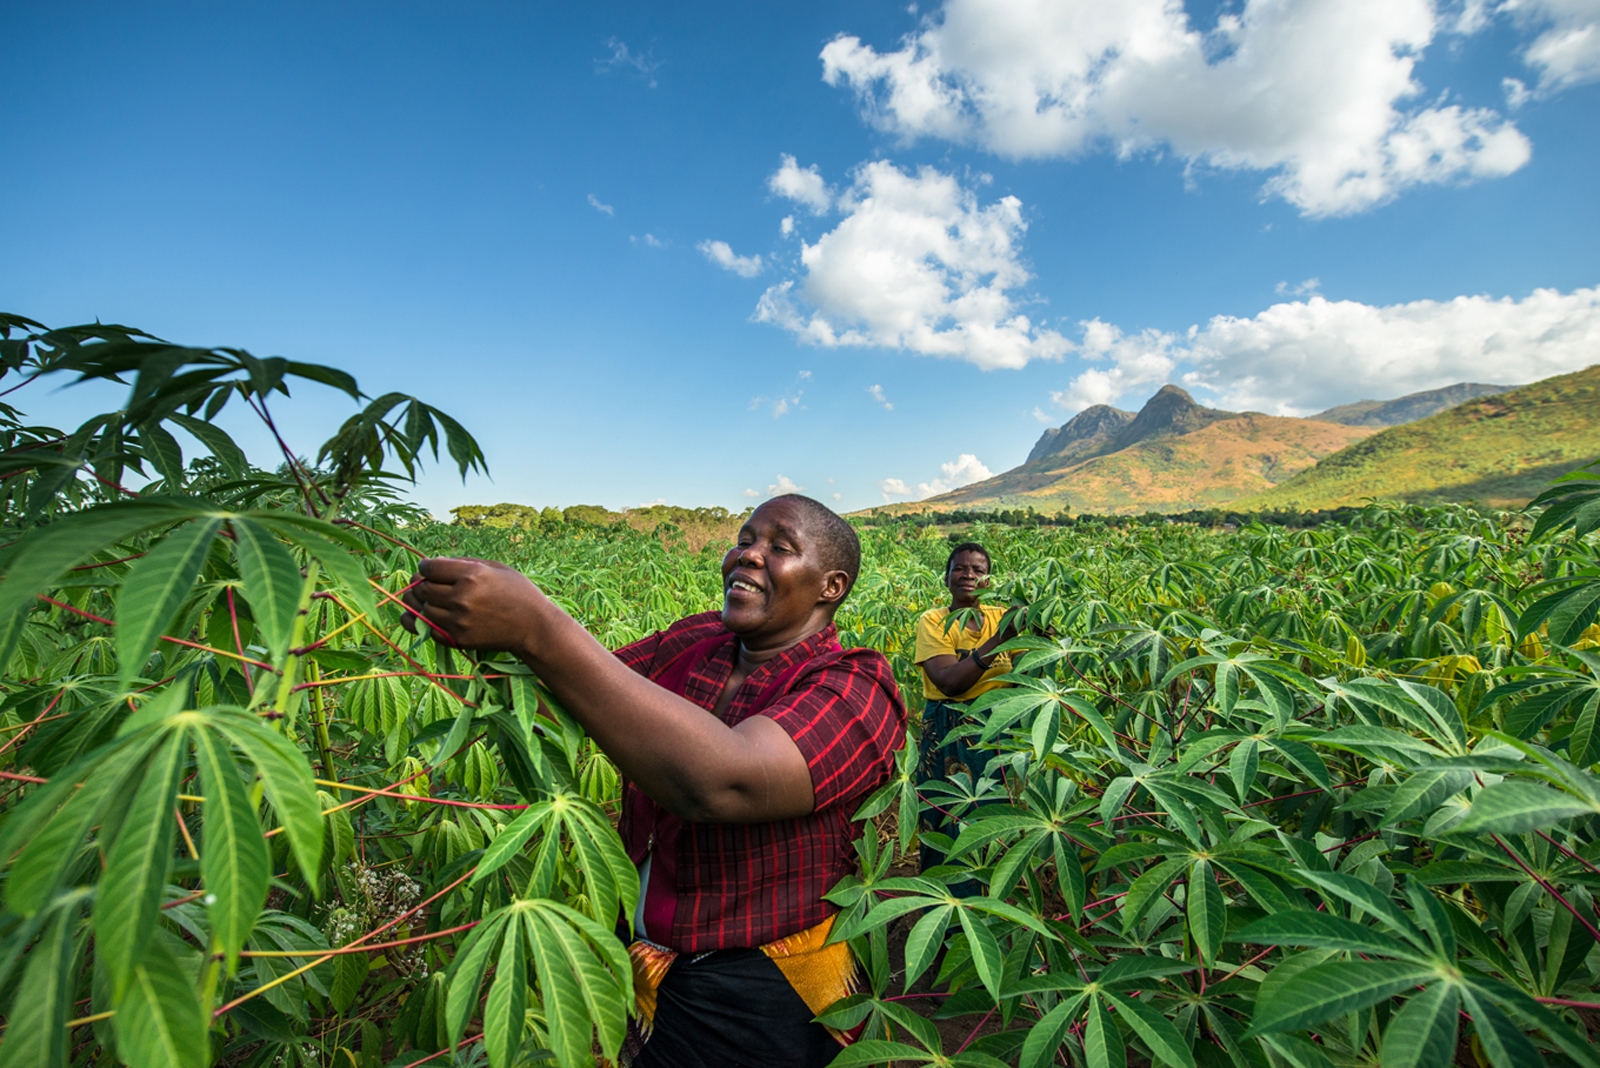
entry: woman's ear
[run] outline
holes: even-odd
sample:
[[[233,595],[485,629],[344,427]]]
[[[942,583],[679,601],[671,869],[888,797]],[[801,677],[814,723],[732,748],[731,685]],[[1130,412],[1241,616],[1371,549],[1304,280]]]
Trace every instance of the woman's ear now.
[[[833,570],[824,573],[821,595],[819,601],[836,607],[847,595],[851,586],[851,582],[848,572],[841,570]]]

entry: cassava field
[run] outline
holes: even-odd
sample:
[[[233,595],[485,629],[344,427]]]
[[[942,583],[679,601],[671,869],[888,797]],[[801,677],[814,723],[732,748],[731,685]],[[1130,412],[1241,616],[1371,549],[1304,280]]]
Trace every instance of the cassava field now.
[[[592,1064],[616,1054],[633,981],[615,919],[631,914],[638,881],[612,828],[617,774],[519,663],[453,653],[401,629],[395,602],[419,553],[495,556],[526,571],[604,641],[617,646],[720,601],[717,542],[692,551],[680,532],[542,519],[521,529],[435,525],[395,495],[421,461],[483,466],[469,431],[410,396],[365,394],[342,372],[229,350],[182,349],[112,326],[54,331],[7,316],[0,390],[49,372],[125,382],[125,407],[60,430],[32,425],[22,408],[0,408],[4,543],[0,589],[0,893],[0,1067],[249,1065]],[[1600,1025],[1600,729],[1598,483],[1580,473],[1524,514],[1373,506],[1347,525],[1214,533],[1186,526],[976,527],[996,556],[995,597],[1016,606],[1028,628],[1014,687],[988,697],[970,729],[992,755],[986,775],[917,792],[905,752],[893,781],[862,806],[861,872],[832,893],[865,970],[860,992],[826,1014],[835,1027],[865,1029],[836,1063],[1071,1066],[1600,1065],[1590,1034]],[[908,645],[917,613],[938,603],[948,538],[931,527],[864,528],[864,574],[840,619],[844,640],[886,652],[915,710],[921,705]],[[326,440],[287,440],[277,455],[244,456],[214,420],[273,420],[312,382],[349,393],[353,417]],[[927,805],[965,817],[950,867],[912,876],[917,815]],[[986,892],[958,900],[944,883],[970,877]]]

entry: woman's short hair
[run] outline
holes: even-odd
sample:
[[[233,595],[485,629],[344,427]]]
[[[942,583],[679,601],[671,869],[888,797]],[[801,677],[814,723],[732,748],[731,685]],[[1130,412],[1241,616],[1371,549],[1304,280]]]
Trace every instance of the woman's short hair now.
[[[975,542],[965,542],[955,546],[951,551],[947,559],[943,574],[948,577],[956,557],[963,552],[975,552],[983,555],[987,568],[992,571],[992,560],[988,551],[983,545]]]

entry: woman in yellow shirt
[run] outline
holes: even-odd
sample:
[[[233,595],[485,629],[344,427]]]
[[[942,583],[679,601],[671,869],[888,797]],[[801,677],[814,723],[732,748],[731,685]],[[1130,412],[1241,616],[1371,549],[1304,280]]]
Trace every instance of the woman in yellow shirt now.
[[[973,751],[966,737],[947,742],[945,737],[964,720],[967,703],[986,691],[1009,685],[998,678],[1011,670],[1010,655],[994,651],[1017,634],[1014,627],[1001,625],[1006,609],[980,603],[981,592],[989,586],[991,565],[988,551],[980,544],[969,542],[955,546],[946,562],[944,581],[951,594],[950,607],[931,609],[920,617],[917,627],[915,661],[923,673],[925,705],[923,710],[918,772],[918,787],[964,772],[972,784],[981,777],[985,758]],[[959,830],[954,821],[935,809],[922,816],[922,830],[954,836]],[[943,862],[944,853],[924,841],[921,847],[921,867],[924,871]],[[952,613],[967,609],[977,610],[965,623],[949,620]]]

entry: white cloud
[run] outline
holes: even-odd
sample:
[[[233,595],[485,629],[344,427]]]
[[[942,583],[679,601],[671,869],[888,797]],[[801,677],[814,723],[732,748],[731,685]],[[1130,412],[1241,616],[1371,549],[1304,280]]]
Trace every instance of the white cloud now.
[[[1174,381],[1211,395],[1213,403],[1231,410],[1260,410],[1283,415],[1302,415],[1363,398],[1384,399],[1464,381],[1519,385],[1600,362],[1600,286],[1566,293],[1540,288],[1521,300],[1480,295],[1379,306],[1313,296],[1306,300],[1276,304],[1253,317],[1218,316],[1182,335],[1148,331],[1132,336],[1097,320],[1084,324],[1085,346],[1108,365],[1083,371],[1066,390],[1051,394],[1055,405],[1071,411],[1128,397],[1136,404],[1162,383]]]
[[[642,238],[630,235],[629,242],[637,244],[641,243],[652,248],[666,248],[666,243],[657,238],[653,234],[645,233]]]
[[[665,505],[667,502],[663,496],[656,499],[636,505],[637,508],[646,508],[656,506]]]
[[[840,501],[842,498],[842,494],[837,492],[831,494],[831,499],[836,502]]]
[[[744,278],[751,278],[762,272],[764,266],[762,258],[759,254],[751,256],[740,256],[735,254],[726,242],[718,240],[707,240],[701,242],[696,246],[711,262]]]
[[[741,496],[748,498],[760,497],[760,493],[756,490],[752,488],[747,488],[741,491]]]
[[[787,237],[792,235],[795,229],[794,216],[788,215],[781,220],[780,227],[780,231],[781,235]]]
[[[797,484],[785,475],[779,474],[776,482],[767,486],[767,493],[768,497],[780,495],[800,493],[804,491],[805,487]]]
[[[1178,340],[1175,335],[1148,329],[1130,336],[1116,326],[1096,319],[1079,324],[1084,334],[1081,351],[1084,358],[1094,362],[1109,362],[1108,368],[1094,367],[1079,374],[1065,391],[1052,391],[1051,404],[1073,412],[1097,404],[1110,404],[1125,394],[1153,383],[1158,385],[1169,380],[1177,367],[1179,355],[1175,348]]]
[[[953,177],[926,166],[912,176],[884,160],[861,165],[852,184],[836,201],[846,217],[814,244],[801,243],[802,280],[790,279],[768,288],[758,304],[754,319],[788,328],[804,342],[824,346],[882,346],[971,362],[984,369],[1019,368],[1038,358],[1060,358],[1071,346],[1055,331],[1037,328],[1018,308],[1012,292],[1031,278],[1020,259],[1019,241],[1027,226],[1019,199],[1008,195],[985,207]]]
[[[650,88],[657,88],[657,81],[652,74],[662,65],[647,52],[642,54],[631,51],[626,43],[617,38],[613,37],[607,39],[604,45],[612,51],[609,57],[595,61],[596,73],[605,73],[618,68],[630,68],[646,79]]]
[[[876,403],[880,404],[885,410],[893,410],[894,406],[892,402],[888,401],[881,385],[876,384],[866,387],[866,391]]]
[[[888,504],[894,496],[911,496],[913,491],[900,478],[887,478],[877,483],[883,497],[884,502]]]
[[[1531,148],[1522,133],[1493,109],[1413,103],[1425,89],[1412,77],[1423,52],[1444,25],[1431,0],[1246,0],[1240,11],[1221,14],[1214,30],[1204,34],[1191,26],[1183,5],[1172,0],[1033,0],[947,0],[940,17],[930,17],[894,51],[880,53],[854,36],[841,35],[821,50],[824,81],[853,88],[868,122],[907,141],[926,136],[976,146],[1010,158],[1071,157],[1107,149],[1122,157],[1169,149],[1195,166],[1266,172],[1265,195],[1282,197],[1310,216],[1349,214],[1383,203],[1410,186],[1502,176],[1526,164]],[[1549,71],[1588,69],[1551,43]],[[1592,5],[1593,0],[1522,0],[1541,10]],[[1536,66],[1547,61],[1537,42],[1526,58]]]
[[[1297,296],[1307,296],[1315,293],[1321,289],[1320,279],[1312,277],[1296,285],[1291,285],[1286,281],[1281,281],[1276,285],[1275,290],[1278,294],[1289,294]]]
[[[795,157],[788,154],[781,154],[780,168],[768,178],[767,185],[771,192],[796,202],[818,216],[826,212],[833,206],[833,196],[816,165],[801,169]]]
[[[1512,110],[1518,110],[1535,95],[1532,91],[1528,89],[1522,80],[1511,77],[1504,77],[1501,84],[1507,100],[1507,107]]]
[[[1544,30],[1522,53],[1524,61],[1539,73],[1538,90],[1540,94],[1547,94],[1600,79],[1600,3],[1595,0],[1504,0],[1499,9],[1510,12],[1526,27]]]
[[[601,212],[614,217],[615,211],[613,206],[601,202],[595,194],[591,193],[587,196],[587,201],[592,207]]]
[[[914,489],[898,478],[886,478],[877,484],[886,503],[896,496],[906,496],[918,500],[953,490],[992,477],[992,472],[972,454],[961,454],[956,460],[941,464],[941,476],[926,482],[918,483]]]
[[[1042,410],[1042,408],[1035,406],[1032,412],[1033,417],[1042,424],[1048,425],[1053,421],[1051,416]]]

